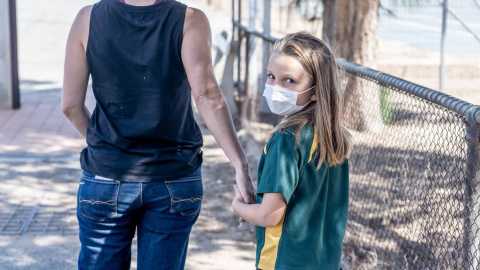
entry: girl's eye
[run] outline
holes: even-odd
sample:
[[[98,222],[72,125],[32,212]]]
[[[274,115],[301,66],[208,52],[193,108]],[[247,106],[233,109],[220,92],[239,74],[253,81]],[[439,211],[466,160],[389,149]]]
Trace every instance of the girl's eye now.
[[[274,74],[269,74],[267,75],[268,79],[274,79],[276,78],[272,75]]]
[[[288,78],[286,80],[287,83],[294,83],[294,81],[292,79]]]

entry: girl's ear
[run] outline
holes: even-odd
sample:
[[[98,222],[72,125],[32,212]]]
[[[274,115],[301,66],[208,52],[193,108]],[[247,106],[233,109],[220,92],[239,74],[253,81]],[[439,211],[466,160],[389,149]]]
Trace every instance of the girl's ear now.
[[[317,94],[313,93],[310,99],[313,101],[316,101],[317,100],[316,95]]]

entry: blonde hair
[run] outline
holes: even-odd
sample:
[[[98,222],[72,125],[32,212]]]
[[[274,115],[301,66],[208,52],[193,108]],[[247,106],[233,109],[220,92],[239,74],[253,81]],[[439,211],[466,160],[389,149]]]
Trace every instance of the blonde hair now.
[[[342,163],[350,154],[352,146],[352,139],[350,133],[341,123],[343,99],[339,84],[338,69],[334,54],[327,43],[318,38],[305,32],[296,32],[298,33],[289,34],[275,43],[273,49],[273,53],[290,56],[296,58],[302,65],[312,80],[316,97],[316,102],[312,102],[299,112],[289,115],[283,119],[277,127],[272,131],[272,135],[278,131],[283,132],[289,127],[296,127],[296,140],[298,143],[300,133],[304,126],[309,126],[313,127],[318,140],[316,158],[318,161],[317,169],[319,169],[325,160],[332,166]]]

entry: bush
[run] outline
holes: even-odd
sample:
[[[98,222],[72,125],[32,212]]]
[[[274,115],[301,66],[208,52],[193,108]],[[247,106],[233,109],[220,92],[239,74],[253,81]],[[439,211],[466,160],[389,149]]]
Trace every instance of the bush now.
[[[386,87],[382,86],[380,96],[381,117],[384,124],[387,125],[391,124],[394,118],[394,107],[392,103],[390,101],[390,97],[392,94],[392,90]]]

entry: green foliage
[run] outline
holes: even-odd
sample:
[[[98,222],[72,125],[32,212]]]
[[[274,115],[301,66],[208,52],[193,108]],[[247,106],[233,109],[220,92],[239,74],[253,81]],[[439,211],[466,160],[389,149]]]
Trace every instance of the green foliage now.
[[[381,116],[382,120],[385,125],[388,125],[392,123],[394,118],[394,114],[395,110],[393,105],[390,100],[391,96],[393,92],[392,90],[386,87],[382,86],[381,90],[380,91],[380,102]]]

